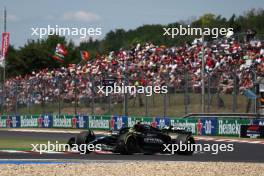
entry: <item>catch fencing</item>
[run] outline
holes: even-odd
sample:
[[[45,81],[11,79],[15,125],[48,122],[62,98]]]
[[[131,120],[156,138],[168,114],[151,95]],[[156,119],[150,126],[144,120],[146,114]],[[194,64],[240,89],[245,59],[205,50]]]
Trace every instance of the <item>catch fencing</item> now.
[[[13,82],[5,88],[5,94],[0,90],[1,101],[0,102],[2,114],[10,114],[19,115],[35,113],[38,114],[45,114],[49,113],[61,115],[62,114],[97,114],[101,115],[108,114],[114,114],[132,116],[182,116],[191,113],[219,113],[223,112],[228,113],[256,113],[257,101],[243,94],[246,89],[256,93],[254,85],[256,76],[254,71],[239,73],[243,80],[239,80],[235,70],[230,72],[219,71],[212,74],[208,72],[205,76],[205,94],[203,95],[201,89],[201,81],[198,75],[189,71],[179,70],[172,75],[170,79],[168,74],[164,73],[164,81],[162,85],[167,86],[168,93],[164,94],[155,94],[152,89],[151,96],[144,94],[112,93],[108,95],[98,93],[98,86],[102,85],[102,80],[106,77],[92,77],[87,74],[83,74],[77,78],[67,77],[54,77],[51,79],[41,78],[31,79],[26,82],[22,81]],[[149,78],[145,77],[144,81],[146,86],[150,86],[154,87],[154,81]],[[134,85],[136,81],[131,79],[127,80],[129,85]],[[120,83],[125,82],[123,78],[118,78],[116,82]],[[202,108],[202,99],[204,96],[205,102],[204,110]],[[248,86],[242,81],[249,81]]]

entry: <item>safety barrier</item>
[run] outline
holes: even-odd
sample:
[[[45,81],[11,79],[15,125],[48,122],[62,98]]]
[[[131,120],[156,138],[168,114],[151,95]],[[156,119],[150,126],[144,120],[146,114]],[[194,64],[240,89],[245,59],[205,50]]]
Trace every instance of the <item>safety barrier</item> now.
[[[264,119],[240,118],[231,118],[233,117],[226,118],[204,117],[198,117],[180,118],[172,117],[174,118],[164,117],[138,117],[107,115],[80,115],[76,116],[72,115],[60,115],[62,116],[54,115],[19,115],[17,116],[0,116],[0,128],[73,128],[101,130],[117,130],[123,127],[131,127],[138,122],[151,125],[155,127],[162,128],[169,125],[180,127],[184,128],[189,131],[196,135],[226,136],[239,136],[240,132],[241,125],[264,125]]]

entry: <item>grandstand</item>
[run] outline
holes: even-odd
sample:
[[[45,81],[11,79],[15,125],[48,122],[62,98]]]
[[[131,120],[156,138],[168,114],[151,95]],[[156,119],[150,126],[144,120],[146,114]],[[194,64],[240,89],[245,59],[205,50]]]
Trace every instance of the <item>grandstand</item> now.
[[[125,100],[127,104],[126,109],[129,115],[144,115],[177,116],[186,114],[190,112],[201,112],[201,65],[202,63],[201,58],[204,54],[205,62],[205,72],[206,112],[220,112],[224,110],[226,112],[250,112],[255,113],[256,109],[255,101],[245,96],[245,91],[251,90],[255,91],[254,82],[264,75],[264,46],[263,41],[252,38],[248,38],[242,41],[233,36],[206,43],[204,47],[204,53],[202,53],[202,43],[198,40],[190,44],[175,47],[158,46],[151,43],[138,44],[132,48],[128,50],[121,49],[99,57],[93,58],[84,64],[54,69],[46,69],[35,71],[30,74],[10,78],[5,81],[5,96],[5,100],[2,104],[2,114],[7,113],[20,114],[33,112],[36,113],[85,113],[108,114],[123,114],[125,110],[123,106]],[[144,95],[129,95],[126,100],[124,94],[112,94],[107,97],[105,95],[97,93],[98,89],[97,86],[102,84],[102,80],[109,77],[109,75],[115,77],[117,85],[121,85],[126,78],[128,85],[156,86],[160,86],[164,85],[168,86],[168,93],[164,95],[153,95],[151,98]]]

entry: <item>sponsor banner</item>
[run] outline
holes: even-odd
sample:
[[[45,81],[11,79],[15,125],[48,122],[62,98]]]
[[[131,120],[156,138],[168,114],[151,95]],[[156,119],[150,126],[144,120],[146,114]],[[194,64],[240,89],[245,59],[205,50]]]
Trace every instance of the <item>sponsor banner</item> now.
[[[162,118],[164,117],[156,117],[155,121],[156,120],[157,127],[160,129],[164,128],[166,126],[170,126],[170,118],[166,117]]]
[[[78,128],[87,129],[88,127],[88,116],[77,116],[77,120],[76,118],[77,122],[76,121],[77,125],[76,127]]]
[[[171,119],[170,121],[170,125],[176,127],[183,128],[188,131],[191,132],[193,133],[191,134],[197,134],[197,131],[201,131],[202,125],[202,123],[197,123],[197,119]]]
[[[201,118],[197,120],[197,135],[217,135],[217,127],[218,123],[216,122],[218,122],[216,118]]]
[[[88,116],[84,116],[78,115],[79,116],[71,115],[64,115],[64,116],[57,117],[59,116],[54,116],[53,121],[53,127],[71,128],[78,128],[87,129],[88,127]]]
[[[0,116],[0,128],[6,128],[7,126],[7,119],[6,121],[7,117],[5,116]]]
[[[42,115],[38,116],[38,127],[41,128],[50,128],[54,125],[52,125],[53,120],[53,116],[51,115]]]
[[[88,116],[88,128],[92,129],[101,130],[109,130],[110,128],[110,124],[111,116]]]
[[[264,126],[264,119],[233,119],[224,118],[220,119],[216,118],[188,118],[184,119],[180,118],[146,117],[137,117],[115,116],[84,116],[62,115],[61,116],[55,115],[22,115],[20,116],[0,116],[0,128],[53,128],[75,128],[86,129],[90,128],[96,130],[118,130],[124,127],[133,127],[136,123],[140,122],[143,124],[148,124],[154,127],[160,128],[171,125],[175,127],[183,128],[197,135],[213,135],[228,136],[239,136],[240,134],[241,125],[257,125]]]
[[[252,124],[263,126],[264,126],[264,119],[254,119]]]
[[[60,115],[62,116],[57,115],[53,115],[53,117],[52,121],[53,127],[62,128],[72,128],[76,125],[74,124],[73,126],[72,120],[73,116],[65,115]]]
[[[112,116],[109,122],[110,128],[110,130],[118,130],[124,127],[127,127],[128,122],[128,118],[125,116]]]
[[[246,125],[250,124],[250,120],[248,119],[218,119],[218,135],[223,136],[221,135],[228,136],[239,136],[240,132],[241,125]]]
[[[3,116],[0,118],[4,120],[5,118],[5,124],[3,121],[1,122],[4,128],[19,128],[20,126],[20,116]]]
[[[128,118],[127,122],[128,120],[127,125],[128,127],[132,127],[139,122],[142,124],[146,124],[150,125],[154,127],[157,127],[157,123],[155,119],[156,118],[148,117],[128,117],[127,120]]]
[[[40,119],[39,116],[35,115],[24,115],[20,116],[20,127],[23,128],[29,128],[33,127],[31,128],[41,127],[39,120]]]
[[[249,138],[264,138],[264,126],[256,125],[241,125],[240,137]]]
[[[77,123],[78,119],[77,116],[69,116],[69,117],[71,120],[71,127],[73,128],[77,128]]]

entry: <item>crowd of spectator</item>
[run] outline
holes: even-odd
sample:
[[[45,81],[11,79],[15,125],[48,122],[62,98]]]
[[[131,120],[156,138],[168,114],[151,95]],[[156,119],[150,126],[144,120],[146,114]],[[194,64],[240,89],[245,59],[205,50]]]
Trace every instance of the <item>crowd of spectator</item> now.
[[[185,73],[188,73],[188,87],[195,92],[200,92],[201,88],[201,72],[202,58],[204,55],[205,63],[205,84],[207,84],[210,76],[210,82],[212,89],[215,88],[218,93],[232,93],[236,87],[238,93],[253,87],[253,79],[256,73],[257,78],[264,75],[264,45],[261,41],[255,40],[251,40],[247,42],[239,42],[232,37],[205,43],[203,48],[200,40],[196,40],[191,44],[187,44],[177,47],[158,46],[151,43],[139,44],[128,50],[122,49],[111,52],[107,55],[103,55],[92,58],[86,63],[59,68],[50,70],[46,69],[35,71],[27,75],[14,77],[5,81],[5,98],[4,103],[10,110],[16,106],[37,104],[60,101],[71,103],[77,102],[80,103],[84,102],[89,103],[92,97],[97,98],[105,96],[97,93],[97,85],[101,84],[102,80],[109,77],[116,78],[117,85],[123,83],[126,77],[129,85],[142,86],[150,85],[157,86],[166,85],[173,91],[182,90],[186,81]],[[114,95],[116,103],[124,96],[122,95]]]

